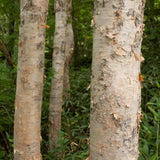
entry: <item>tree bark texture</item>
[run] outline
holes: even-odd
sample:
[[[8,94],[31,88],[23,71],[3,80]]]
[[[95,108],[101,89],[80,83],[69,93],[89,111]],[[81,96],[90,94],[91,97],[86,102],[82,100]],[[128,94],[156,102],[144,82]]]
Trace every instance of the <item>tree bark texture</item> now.
[[[94,26],[93,53],[92,71],[91,94],[90,135],[90,160],[138,160],[138,150],[139,128],[141,116],[141,111],[140,107],[141,101],[141,83],[142,77],[140,74],[141,44],[143,31],[143,11],[145,3],[144,0],[94,0],[94,13],[92,23],[93,28]]]
[[[72,25],[72,0],[68,0],[65,2],[67,2],[66,6],[67,18],[66,35],[65,53],[65,58],[64,75],[64,100],[68,99],[70,96],[69,92],[70,90],[69,72],[72,56],[74,48],[74,37]]]
[[[17,82],[16,94],[15,107],[15,111],[14,134],[14,160],[41,160],[40,147],[41,135],[40,133],[41,129],[40,123],[41,125],[41,113],[42,97],[43,83],[44,61],[45,37],[45,27],[48,5],[48,0],[21,0],[20,26],[19,37],[18,65]]]
[[[50,100],[49,113],[49,119],[50,123],[49,132],[49,142],[50,150],[52,150],[56,148],[57,146],[56,144],[59,138],[59,132],[57,131],[61,130],[61,115],[62,107],[63,87],[63,82],[65,54],[65,45],[66,25],[66,0],[55,0],[55,20],[56,18],[55,26],[54,43],[53,60],[52,64],[55,74],[54,73],[54,78],[52,79],[51,90]]]

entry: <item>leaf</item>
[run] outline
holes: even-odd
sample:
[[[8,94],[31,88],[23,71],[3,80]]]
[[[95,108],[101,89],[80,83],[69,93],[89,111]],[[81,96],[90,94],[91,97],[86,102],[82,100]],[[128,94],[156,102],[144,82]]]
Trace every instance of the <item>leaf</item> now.
[[[160,85],[158,81],[156,81],[156,84],[159,89],[160,87]]]
[[[152,108],[149,106],[148,108],[152,113],[154,116],[154,118],[157,122],[158,118],[158,115],[156,111]]]
[[[151,158],[150,160],[156,160],[157,156],[156,152]]]
[[[1,159],[4,158],[6,152],[4,151],[0,151],[0,157]]]

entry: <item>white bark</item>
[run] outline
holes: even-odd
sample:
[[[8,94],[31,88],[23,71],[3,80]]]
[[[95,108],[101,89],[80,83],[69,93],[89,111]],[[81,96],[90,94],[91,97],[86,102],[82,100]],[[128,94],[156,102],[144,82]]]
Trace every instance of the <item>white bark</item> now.
[[[138,160],[138,149],[139,127],[141,111],[140,107],[141,99],[141,83],[139,79],[140,75],[140,62],[141,46],[143,27],[143,16],[144,0],[95,0],[94,3],[95,8],[92,23],[94,29],[93,52],[92,72],[91,93],[91,101],[90,138],[90,160]]]
[[[16,91],[15,110],[14,133],[14,160],[41,160],[40,148],[41,134],[40,135],[41,127],[41,112],[42,98],[43,82],[44,58],[45,36],[45,25],[47,13],[48,5],[48,0],[21,0],[21,9],[20,22],[19,41],[18,62],[17,85]]]
[[[74,48],[74,37],[72,25],[72,0],[67,0],[66,8],[67,18],[66,35],[65,40],[66,38],[65,53],[65,58],[64,75],[64,98],[65,100],[69,98],[70,96],[69,92],[70,90],[69,72],[72,56]]]
[[[49,134],[49,142],[50,150],[54,149],[58,146],[56,144],[59,138],[59,134],[58,131],[61,130],[61,114],[62,106],[63,86],[64,67],[65,55],[65,44],[66,24],[66,1],[64,0],[55,0],[55,13],[56,21],[55,28],[54,43],[53,62],[52,61],[53,68],[55,72],[54,77],[52,80],[51,93],[50,97],[49,116],[50,123]]]

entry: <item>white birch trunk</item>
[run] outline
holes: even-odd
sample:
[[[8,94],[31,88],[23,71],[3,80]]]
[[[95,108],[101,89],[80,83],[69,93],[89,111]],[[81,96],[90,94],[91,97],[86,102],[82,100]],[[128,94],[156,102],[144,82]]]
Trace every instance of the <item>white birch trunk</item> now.
[[[141,45],[143,29],[143,16],[144,0],[94,0],[94,14],[92,22],[94,29],[92,73],[91,94],[91,101],[90,138],[90,160],[137,160],[139,152],[138,151],[139,127],[141,112],[140,106],[141,100],[140,63]]]
[[[65,53],[65,58],[64,75],[64,98],[65,100],[69,98],[70,96],[70,92],[69,94],[70,89],[69,72],[71,61],[73,53],[74,47],[74,37],[72,25],[72,0],[67,0],[66,8],[67,18],[66,35],[65,39],[66,37]]]
[[[47,13],[48,5],[48,0],[21,0],[20,28],[19,35],[19,41],[18,62],[17,85],[16,93],[15,108],[14,133],[14,160],[41,160],[40,148],[41,134],[40,135],[41,127],[41,111],[42,99],[43,81],[44,59],[45,37],[45,25]]]
[[[61,130],[61,115],[62,107],[63,87],[64,68],[65,54],[65,45],[66,25],[66,0],[55,0],[55,15],[56,19],[55,26],[54,45],[53,58],[53,63],[52,61],[53,68],[55,72],[54,77],[52,80],[51,89],[50,101],[49,112],[49,119],[50,123],[49,132],[49,142],[50,150],[52,150],[56,148],[57,146],[56,144],[59,138],[59,134],[58,131]]]

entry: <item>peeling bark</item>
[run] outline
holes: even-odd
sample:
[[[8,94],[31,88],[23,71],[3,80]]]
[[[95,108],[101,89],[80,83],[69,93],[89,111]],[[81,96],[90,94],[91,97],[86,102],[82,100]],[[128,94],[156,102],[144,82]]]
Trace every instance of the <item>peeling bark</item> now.
[[[55,16],[56,20],[55,25],[54,44],[53,58],[52,65],[55,72],[54,77],[52,80],[51,89],[50,101],[49,112],[49,119],[50,123],[49,132],[49,145],[51,151],[57,147],[57,142],[59,138],[59,132],[57,131],[61,130],[61,116],[62,106],[63,86],[64,71],[65,51],[65,45],[66,25],[66,17],[67,19],[66,12],[66,0],[55,0]]]
[[[41,130],[41,113],[42,97],[43,83],[44,61],[45,35],[45,29],[44,25],[46,21],[47,12],[48,6],[48,0],[21,0],[20,26],[19,37],[18,65],[16,94],[15,107],[14,133],[14,160],[41,160],[40,146],[41,136],[40,132]]]
[[[141,113],[140,105],[141,101],[141,82],[139,78],[140,72],[141,46],[143,27],[143,18],[144,0],[94,0],[94,13],[92,23],[94,29],[92,73],[91,92],[90,137],[90,160],[138,160],[138,150],[139,128]]]
[[[65,58],[64,75],[64,100],[68,99],[70,96],[69,92],[70,90],[69,72],[71,61],[73,53],[74,47],[74,37],[72,25],[72,0],[67,0],[66,3],[67,1],[66,7],[67,15],[67,19],[66,34],[65,39],[66,37],[65,53]]]

